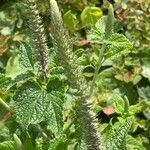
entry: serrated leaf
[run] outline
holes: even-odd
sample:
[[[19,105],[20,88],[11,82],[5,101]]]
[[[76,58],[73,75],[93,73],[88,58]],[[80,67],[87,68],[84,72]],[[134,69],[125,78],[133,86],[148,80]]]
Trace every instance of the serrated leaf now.
[[[105,35],[105,23],[106,17],[102,17],[96,22],[95,27],[94,25],[90,31],[89,31],[87,35],[87,39],[92,43],[94,43],[101,44]]]
[[[131,105],[129,108],[129,114],[131,115],[135,115],[133,114],[138,113],[143,110],[144,110],[145,107],[146,109],[146,105],[147,105],[145,101],[141,101],[135,105]]]
[[[116,34],[112,34],[107,40],[104,40],[104,42],[107,46],[107,48],[106,48],[104,56],[107,58],[114,56],[117,56],[115,55],[120,56],[118,55],[129,53],[131,49],[133,46],[132,44],[124,35],[115,33]]]
[[[62,113],[63,107],[63,98],[64,100],[63,94],[57,91],[52,91],[48,94],[47,95],[47,96],[50,101],[49,107],[47,108],[47,112],[45,113],[46,117],[49,122],[49,127],[53,133],[54,133],[56,137],[62,132],[63,121],[62,117],[63,117]]]
[[[23,42],[20,44],[19,51],[20,49],[20,59],[19,60],[21,65],[26,68],[32,68],[33,70],[34,64],[34,57],[32,49],[29,45]]]
[[[13,109],[11,110],[14,110],[16,114],[17,120],[17,121],[25,127],[26,127],[31,123],[36,123],[40,122],[44,119],[43,112],[44,111],[46,110],[44,106],[45,106],[45,101],[46,95],[45,91],[42,91],[38,85],[36,83],[32,82],[27,82],[21,86],[14,94],[12,98],[12,100],[10,104]],[[46,104],[47,106],[47,101]]]
[[[125,113],[124,112],[125,104],[124,98],[123,100],[119,95],[114,95],[112,99],[113,99],[113,105],[115,109],[116,113],[121,114]]]
[[[55,133],[61,130],[62,130],[62,110],[63,98],[62,94],[56,91],[51,91],[51,93],[48,93],[40,87],[34,82],[29,81],[25,83],[14,93],[14,94],[12,99],[10,103],[10,105],[14,111],[16,115],[16,120],[25,128],[27,128],[29,124],[35,124],[40,123],[40,122],[45,120],[49,120],[51,125],[52,125]]]
[[[12,141],[5,141],[1,143],[0,144],[0,150],[15,150],[14,142]]]
[[[132,124],[132,118],[127,118],[125,123],[116,131],[111,139],[108,138],[107,142],[106,140],[106,144],[107,150],[125,150],[126,148],[126,137],[130,128]]]

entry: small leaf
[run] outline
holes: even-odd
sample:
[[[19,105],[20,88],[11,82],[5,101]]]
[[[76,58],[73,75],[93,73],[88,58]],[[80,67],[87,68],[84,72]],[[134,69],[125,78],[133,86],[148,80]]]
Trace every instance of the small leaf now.
[[[14,80],[11,80],[7,87],[7,91],[8,90],[12,88],[17,85],[22,84],[26,81],[32,78],[33,76],[34,78],[34,74],[32,72],[28,71],[27,72],[20,74],[17,76],[16,76]]]
[[[102,17],[96,22],[95,27],[94,25],[90,31],[89,31],[87,35],[87,39],[92,43],[96,43],[101,44],[105,35],[105,23],[106,17]]]
[[[89,25],[94,25],[98,19],[102,16],[102,10],[100,8],[96,7],[85,7],[86,8],[82,11],[81,15],[81,18],[82,24],[86,26]]]
[[[111,56],[116,56],[116,55],[118,56],[122,54],[126,54],[129,53],[133,46],[132,45],[132,44],[124,35],[115,33],[116,34],[112,34],[107,40],[104,40],[104,42],[107,46],[106,51],[104,55],[106,58],[113,57]]]
[[[145,101],[141,101],[135,105],[131,105],[129,108],[129,114],[131,115],[135,115],[133,114],[138,113],[142,111],[142,109],[143,111],[145,107],[146,109],[146,105],[147,105]]]
[[[136,139],[129,135],[128,135],[126,140],[127,142],[127,150],[128,148],[132,150],[132,149],[141,150],[148,150],[142,145],[141,141]]]
[[[120,96],[116,95],[114,96],[113,97],[113,105],[115,109],[116,113],[121,114],[123,114],[124,113],[125,103],[124,101]]]
[[[33,52],[30,46],[27,44],[23,42],[20,44],[19,51],[20,49],[20,59],[19,60],[22,66],[26,68],[33,68],[34,66],[34,59],[33,55],[34,57]]]

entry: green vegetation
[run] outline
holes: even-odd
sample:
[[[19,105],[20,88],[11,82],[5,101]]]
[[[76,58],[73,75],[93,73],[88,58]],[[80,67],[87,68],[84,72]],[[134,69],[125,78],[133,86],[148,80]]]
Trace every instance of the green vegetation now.
[[[58,0],[23,0],[7,1],[1,0],[0,7],[0,150],[150,150],[150,57],[149,59],[150,48],[149,44],[150,40],[150,2],[147,0],[116,0],[112,1],[84,0],[68,0],[64,1]]]

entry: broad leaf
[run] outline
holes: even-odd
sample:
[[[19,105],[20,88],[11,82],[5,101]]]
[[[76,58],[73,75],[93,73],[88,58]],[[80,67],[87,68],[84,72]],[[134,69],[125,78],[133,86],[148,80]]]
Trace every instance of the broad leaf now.
[[[116,34],[112,34],[107,40],[104,40],[104,42],[107,46],[104,56],[107,58],[114,56],[117,56],[115,55],[120,56],[122,54],[124,54],[129,53],[132,47],[132,44],[124,35],[115,33]]]
[[[17,121],[24,127],[27,128],[29,124],[35,124],[45,120],[49,120],[52,128],[56,130],[53,130],[55,133],[61,130],[60,128],[62,128],[62,110],[63,98],[62,94],[57,91],[51,91],[51,93],[48,93],[44,90],[39,87],[39,85],[34,82],[29,81],[25,83],[14,93],[14,94],[10,104],[12,108],[15,112]]]

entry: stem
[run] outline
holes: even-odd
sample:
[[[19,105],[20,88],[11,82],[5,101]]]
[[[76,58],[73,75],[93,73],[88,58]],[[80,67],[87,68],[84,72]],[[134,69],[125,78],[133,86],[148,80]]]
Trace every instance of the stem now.
[[[113,32],[114,18],[113,5],[112,7],[111,3],[108,9],[108,14],[106,22],[105,35],[104,39],[103,40],[107,39]],[[90,90],[90,97],[93,93],[93,91],[95,84],[96,79],[99,71],[101,67],[104,53],[106,48],[106,45],[107,44],[103,43],[101,51],[99,55],[99,58],[97,68],[96,68],[92,83]]]
[[[98,73],[102,65],[103,56],[105,51],[106,45],[107,44],[103,44],[101,50],[100,55],[99,53],[99,58],[98,62],[97,67],[95,70],[95,71],[92,83],[90,90],[90,96],[92,96],[95,83]]]
[[[10,111],[10,107],[9,106],[5,101],[0,98],[0,104],[4,106],[6,109],[6,110]]]
[[[14,139],[16,148],[16,150],[24,150],[24,148],[22,143],[18,136],[15,134],[13,135]]]

